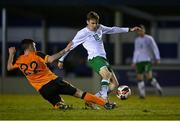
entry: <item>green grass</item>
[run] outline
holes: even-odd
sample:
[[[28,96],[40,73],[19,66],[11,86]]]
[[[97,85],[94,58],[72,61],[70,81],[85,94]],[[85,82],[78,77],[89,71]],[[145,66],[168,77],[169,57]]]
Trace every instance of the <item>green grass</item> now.
[[[163,119],[167,120],[180,119],[180,97],[176,97],[172,96],[167,97],[147,96],[146,100],[141,100],[136,97],[137,96],[132,96],[127,100],[123,101],[119,100],[115,96],[111,96],[110,99],[116,102],[118,106],[118,107],[113,110],[106,110],[102,107],[101,110],[96,110],[84,109],[84,102],[81,100],[73,97],[67,96],[63,96],[63,97],[68,104],[73,104],[74,109],[70,110],[63,111],[61,110],[53,110],[50,104],[48,103],[44,100],[38,95],[0,95],[0,119],[15,119],[19,120],[24,119],[43,119],[57,119],[55,120],[62,119],[90,119],[126,119],[130,120],[135,119],[139,120],[150,119],[159,119],[163,120]]]

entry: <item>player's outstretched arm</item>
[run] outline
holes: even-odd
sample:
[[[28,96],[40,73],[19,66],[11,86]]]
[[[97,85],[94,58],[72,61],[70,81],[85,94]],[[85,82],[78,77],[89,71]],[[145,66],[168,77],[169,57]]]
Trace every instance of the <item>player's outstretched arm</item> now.
[[[15,47],[10,47],[9,50],[9,56],[7,66],[7,70],[9,71],[14,69],[13,66],[13,61],[16,50]]]
[[[72,42],[70,42],[66,47],[66,48],[59,52],[48,57],[48,62],[51,63],[56,60],[58,59],[65,54],[69,52],[72,47]]]
[[[103,33],[104,34],[113,34],[118,33],[131,32],[138,32],[136,31],[141,30],[141,28],[136,26],[132,28],[124,27],[119,27],[115,26],[113,27],[109,27],[102,25],[101,26]]]
[[[161,63],[160,60],[156,60],[155,63],[155,65],[159,65]]]
[[[63,67],[63,62],[64,60],[68,54],[68,53],[79,45],[83,43],[84,41],[85,43],[85,41],[88,36],[88,34],[82,30],[78,31],[77,33],[71,42],[72,44],[72,48],[70,50],[70,51],[69,51],[60,58],[59,59],[58,65],[59,69],[62,69]]]

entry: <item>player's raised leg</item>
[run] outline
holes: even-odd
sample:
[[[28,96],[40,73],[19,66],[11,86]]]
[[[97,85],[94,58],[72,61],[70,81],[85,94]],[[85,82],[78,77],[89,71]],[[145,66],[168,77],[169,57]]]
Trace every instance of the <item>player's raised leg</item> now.
[[[115,74],[112,69],[111,74],[112,74],[109,85],[109,89],[108,93],[109,93],[115,89],[119,86],[119,83]]]

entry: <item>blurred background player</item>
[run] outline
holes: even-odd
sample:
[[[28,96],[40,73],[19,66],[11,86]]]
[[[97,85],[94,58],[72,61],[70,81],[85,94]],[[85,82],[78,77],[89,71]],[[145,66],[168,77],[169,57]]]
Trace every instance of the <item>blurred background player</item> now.
[[[82,44],[85,49],[87,50],[88,54],[88,63],[93,70],[100,75],[102,79],[101,82],[101,90],[95,95],[102,97],[103,99],[107,99],[108,95],[107,94],[108,90],[109,92],[115,89],[119,84],[117,79],[108,61],[107,60],[103,42],[102,37],[103,34],[111,34],[127,32],[132,32],[140,29],[139,28],[139,27],[130,28],[112,27],[107,27],[101,24],[99,24],[99,16],[96,12],[92,11],[87,14],[87,26],[79,31],[77,33],[72,41],[73,46],[72,50],[73,49],[79,45]],[[67,55],[66,53],[65,55],[60,58],[58,64],[59,68],[62,68],[64,59]]]
[[[70,42],[65,49],[57,53],[50,56],[37,51],[36,50],[36,45],[34,41],[30,39],[23,39],[21,43],[21,47],[24,53],[18,57],[14,64],[13,65],[13,60],[15,53],[16,52],[15,47],[10,47],[9,50],[9,55],[7,67],[8,70],[12,70],[18,68],[21,70],[28,80],[31,85],[40,93],[43,98],[47,100],[53,105],[55,109],[67,109],[68,107],[64,102],[59,95],[60,94],[71,95],[82,99],[88,102],[90,102],[103,106],[107,109],[112,109],[116,105],[112,104],[106,103],[106,101],[98,97],[87,92],[84,92],[74,87],[64,80],[56,75],[48,68],[47,63],[51,63],[56,60],[69,51],[72,45]]]
[[[137,30],[138,36],[135,40],[135,46],[133,58],[133,62],[132,67],[135,68],[136,68],[136,78],[138,82],[138,88],[140,96],[140,98],[144,98],[145,96],[145,90],[144,75],[145,74],[146,79],[150,82],[152,86],[156,88],[159,94],[162,95],[162,89],[155,77],[153,77],[152,70],[152,66],[153,60],[155,60],[155,64],[159,64],[160,62],[160,55],[159,50],[152,36],[146,34],[145,28],[144,25],[140,25],[141,30]]]

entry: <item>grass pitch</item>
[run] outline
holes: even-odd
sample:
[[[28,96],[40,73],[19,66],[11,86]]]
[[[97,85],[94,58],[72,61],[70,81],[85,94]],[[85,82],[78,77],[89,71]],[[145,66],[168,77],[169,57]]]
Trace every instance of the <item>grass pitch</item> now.
[[[49,120],[55,120],[64,119],[62,120],[71,119],[83,120],[86,119],[91,120],[95,119],[102,120],[108,119],[109,120],[134,120],[132,119],[143,120],[147,119],[151,120],[155,120],[159,119],[164,120],[172,120],[176,119],[176,120],[180,119],[180,97],[168,96],[169,97],[147,96],[145,100],[139,99],[139,98],[135,96],[131,96],[128,100],[124,100],[124,101],[118,99],[117,97],[113,96],[110,97],[111,100],[116,102],[118,107],[113,110],[106,110],[103,108],[99,110],[84,109],[84,101],[81,100],[73,97],[67,96],[62,96],[68,104],[73,104],[73,109],[64,111],[60,110],[53,110],[50,104],[48,103],[44,100],[38,95],[0,95],[0,120],[4,119],[27,120],[31,119],[42,120],[48,119]]]

